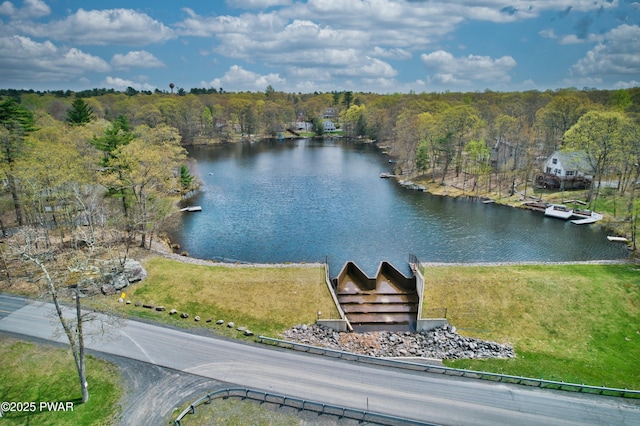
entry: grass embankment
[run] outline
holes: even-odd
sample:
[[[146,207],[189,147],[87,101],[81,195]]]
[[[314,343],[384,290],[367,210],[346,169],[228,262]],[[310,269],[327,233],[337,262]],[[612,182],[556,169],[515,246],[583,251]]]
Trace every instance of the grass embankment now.
[[[227,399],[215,399],[208,405],[202,405],[197,408],[195,414],[191,414],[186,416],[183,421],[186,425],[193,426],[224,425],[265,425],[296,426],[304,424],[301,419],[302,413],[281,407],[277,405],[258,403],[249,400]],[[184,410],[190,404],[186,404],[175,412]],[[317,414],[313,414],[316,418],[313,420],[318,420]]]
[[[105,425],[115,423],[118,413],[118,401],[122,393],[117,369],[113,364],[87,356],[87,369],[90,398],[86,404],[81,404],[81,394],[75,364],[69,350],[25,342],[4,336],[0,336],[0,396],[2,401],[26,403],[35,402],[35,406],[26,411],[18,412],[6,412],[0,422],[9,425]],[[63,402],[65,406],[67,402],[73,402],[73,411],[40,411],[40,402]]]
[[[220,334],[238,337],[237,330],[214,324],[219,319],[234,323],[236,327],[246,327],[256,334],[275,336],[293,325],[304,323],[315,323],[319,310],[323,319],[340,318],[324,280],[324,269],[320,267],[240,267],[195,265],[156,257],[145,261],[148,276],[145,280],[126,289],[127,298],[133,302],[130,306],[115,302],[119,295],[109,297],[109,304],[124,313],[178,326],[205,327]],[[133,306],[136,301],[149,305],[166,307],[166,311],[162,312]],[[182,312],[190,314],[188,319],[179,318]],[[177,316],[167,314],[172,309],[178,310]],[[193,322],[196,315],[202,317],[200,322]],[[206,319],[212,319],[212,323],[206,323]]]
[[[423,316],[432,316],[446,308],[449,321],[463,334],[484,339],[513,344],[518,358],[511,360],[470,360],[446,362],[455,367],[610,387],[640,389],[640,269],[632,265],[527,265],[523,266],[499,266],[431,267],[425,268],[425,286]]]

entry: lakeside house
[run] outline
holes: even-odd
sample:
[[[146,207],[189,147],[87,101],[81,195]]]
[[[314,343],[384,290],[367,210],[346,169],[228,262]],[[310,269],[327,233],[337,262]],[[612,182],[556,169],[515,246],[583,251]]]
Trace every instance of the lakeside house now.
[[[330,120],[325,120],[323,123],[323,129],[325,133],[334,132],[336,131],[336,127],[334,123]]]
[[[297,131],[302,131],[309,132],[313,130],[313,124],[309,122],[305,121],[299,121],[295,123],[295,127]]]
[[[328,107],[330,108],[326,108],[323,114],[323,118],[326,119],[337,119],[339,114],[337,109],[332,107]]]
[[[539,176],[537,180],[546,187],[566,189],[583,189],[589,187],[593,178],[593,168],[588,161],[586,153],[582,151],[555,151],[545,162],[543,175]]]

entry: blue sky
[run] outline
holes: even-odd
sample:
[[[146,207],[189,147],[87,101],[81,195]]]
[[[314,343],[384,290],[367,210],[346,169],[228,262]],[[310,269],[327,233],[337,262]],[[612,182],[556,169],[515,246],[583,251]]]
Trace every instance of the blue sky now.
[[[564,87],[614,89],[640,86],[640,1],[622,0],[309,0],[143,1],[0,0],[0,87],[42,90],[108,88],[123,90],[130,86],[139,90],[168,89],[170,82],[187,91],[194,87],[223,88],[227,91],[264,91],[269,84],[279,91],[309,93],[347,90],[383,93],[408,92],[550,90]]]

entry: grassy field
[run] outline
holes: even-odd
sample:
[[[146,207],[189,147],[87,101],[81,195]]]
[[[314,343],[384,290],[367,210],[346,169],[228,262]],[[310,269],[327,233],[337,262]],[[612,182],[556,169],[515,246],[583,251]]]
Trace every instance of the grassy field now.
[[[115,302],[120,295],[107,297],[109,305],[127,314],[181,326],[198,326],[210,328],[220,334],[238,337],[238,331],[214,324],[218,319],[234,322],[236,327],[243,326],[255,333],[274,336],[296,324],[316,322],[318,310],[324,319],[340,318],[324,280],[324,269],[320,267],[235,267],[194,265],[156,257],[144,262],[149,275],[147,279],[126,289],[127,297],[134,303],[127,305]],[[146,304],[166,307],[166,311],[161,312],[134,306],[136,301]],[[177,315],[169,316],[168,311],[172,309],[190,314],[188,319],[182,319]],[[201,317],[200,323],[193,323],[196,315]],[[210,318],[212,323],[204,322]]]
[[[0,335],[0,400],[10,402],[36,402],[35,411],[5,413],[0,423],[8,425],[106,425],[115,423],[118,413],[118,401],[122,393],[117,368],[111,364],[91,357],[87,357],[87,367],[90,398],[86,404],[81,404],[81,394],[73,358],[68,350],[25,342]],[[40,411],[40,402],[73,402],[73,411]]]
[[[471,360],[448,362],[451,366],[540,378],[613,387],[640,389],[640,275],[640,269],[632,265],[528,265],[524,266],[501,266],[425,267],[425,287],[423,316],[434,316],[446,308],[449,321],[463,334],[514,345],[518,358],[511,360]]]

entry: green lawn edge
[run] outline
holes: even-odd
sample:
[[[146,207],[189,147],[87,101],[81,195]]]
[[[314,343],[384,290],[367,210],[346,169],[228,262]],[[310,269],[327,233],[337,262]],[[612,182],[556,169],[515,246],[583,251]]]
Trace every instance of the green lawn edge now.
[[[516,352],[516,359],[464,360],[445,361],[446,366],[521,376],[617,388],[640,389],[640,311],[640,269],[632,264],[598,265],[581,264],[557,265],[424,267],[425,285],[422,316],[428,316],[434,312],[446,310],[447,319],[462,334],[478,338],[512,344]]]
[[[444,364],[452,367],[616,388],[640,389],[640,341],[640,268],[630,263],[613,265],[579,264],[426,267],[422,317],[434,317],[433,312],[447,312],[447,319],[461,334],[514,345],[517,358],[509,360],[447,360]],[[116,302],[118,295],[103,298],[111,308],[126,316],[139,317],[183,328],[202,328],[219,335],[242,339],[255,339],[237,331],[237,327],[246,327],[255,333],[274,337],[295,324],[314,324],[319,310],[324,318],[337,318],[338,314],[326,285],[323,267],[243,267],[194,265],[158,257],[145,262],[149,277],[125,290],[131,305]],[[165,306],[164,312],[134,306],[135,301],[152,306]],[[170,309],[190,314],[188,318],[167,314]],[[235,323],[234,329],[225,326],[230,321]],[[224,320],[226,324],[216,325],[218,319]],[[201,321],[194,321],[195,315],[200,315]]]
[[[87,355],[87,380],[89,387],[90,398],[86,403],[82,404],[80,387],[73,357],[68,349],[25,341],[0,334],[0,398],[3,402],[22,403],[23,410],[5,412],[0,422],[7,425],[110,425],[116,423],[120,414],[119,401],[123,393],[120,374],[116,365]],[[68,402],[72,403],[72,410],[64,411],[51,411],[45,407],[41,411],[40,402],[62,403],[66,409]],[[23,403],[27,403],[26,410]]]

